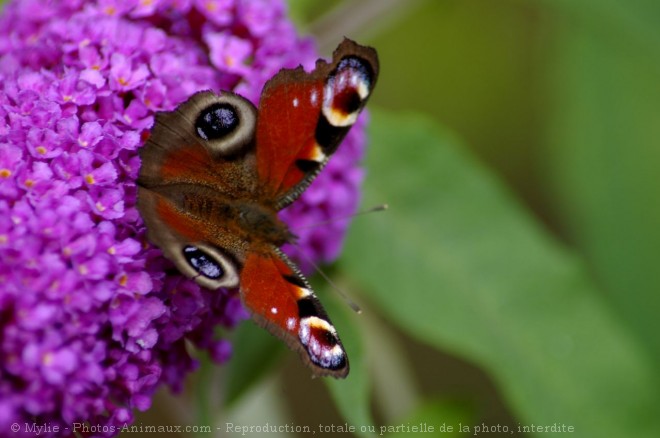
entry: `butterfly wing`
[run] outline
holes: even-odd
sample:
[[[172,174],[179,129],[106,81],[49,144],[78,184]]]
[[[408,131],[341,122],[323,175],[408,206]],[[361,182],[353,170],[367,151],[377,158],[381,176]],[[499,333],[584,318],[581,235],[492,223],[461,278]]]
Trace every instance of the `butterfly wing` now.
[[[257,123],[256,144],[257,169],[260,182],[267,198],[275,200],[276,209],[281,209],[293,202],[311,182],[335,151],[365,105],[375,85],[378,73],[378,59],[375,50],[346,39],[335,50],[331,64],[319,60],[313,73],[306,73],[301,66],[293,70],[282,70],[266,83],[261,96]]]
[[[249,101],[231,93],[216,94],[207,90],[196,94],[173,111],[158,114],[150,136],[140,153],[142,163],[138,180],[138,197],[137,206],[147,227],[149,240],[161,249],[166,257],[174,262],[180,271],[203,286],[213,289],[238,286],[240,265],[245,253],[244,237],[232,227],[239,212],[229,207],[232,199],[250,194],[255,190],[256,178],[253,135],[256,122],[256,109]]]
[[[253,160],[231,160],[238,155],[249,155],[254,153],[254,133],[256,122],[256,108],[247,100],[237,95],[227,92],[217,95],[210,91],[202,91],[192,96],[173,111],[158,113],[151,133],[144,147],[139,150],[142,164],[138,180],[139,187],[149,188],[166,185],[189,184],[203,185],[223,193],[231,194],[235,197],[254,190],[256,178]]]
[[[293,349],[299,351],[303,359],[317,376],[330,375],[334,377],[345,378],[349,371],[349,366],[347,356],[335,329],[323,308],[304,278],[288,258],[275,247],[270,251],[260,252],[254,251],[249,254],[243,267],[240,279],[243,302],[251,312],[255,321],[286,342]]]

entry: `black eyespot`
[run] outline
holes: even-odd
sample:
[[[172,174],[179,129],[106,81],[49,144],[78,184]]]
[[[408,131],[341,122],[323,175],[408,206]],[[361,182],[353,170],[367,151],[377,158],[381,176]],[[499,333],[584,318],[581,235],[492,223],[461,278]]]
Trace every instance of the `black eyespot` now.
[[[229,134],[238,126],[239,122],[238,114],[232,105],[225,103],[216,103],[205,108],[200,114],[195,122],[195,127],[198,134],[203,140],[213,140],[221,138]]]
[[[323,335],[324,337],[325,344],[330,347],[333,347],[339,343],[338,337],[329,331],[325,331]]]
[[[225,274],[219,263],[214,260],[212,256],[201,250],[193,246],[186,246],[183,250],[183,255],[191,266],[202,275],[211,279],[219,279]]]
[[[341,111],[345,114],[350,114],[355,112],[359,110],[362,103],[362,100],[359,95],[357,90],[348,88],[350,89],[345,89],[335,95],[333,105],[336,109]]]

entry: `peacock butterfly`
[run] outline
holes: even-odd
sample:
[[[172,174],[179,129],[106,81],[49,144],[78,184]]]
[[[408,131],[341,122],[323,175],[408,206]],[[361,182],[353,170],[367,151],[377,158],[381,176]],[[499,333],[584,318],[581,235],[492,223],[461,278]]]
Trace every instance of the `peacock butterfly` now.
[[[147,228],[147,236],[181,272],[206,288],[239,288],[242,301],[257,322],[298,350],[315,375],[346,377],[349,370],[348,358],[337,333],[324,309],[299,270],[279,249],[284,243],[295,241],[295,237],[276,213],[296,200],[321,170],[335,151],[365,105],[376,83],[379,65],[376,50],[345,39],[334,52],[332,62],[318,60],[314,70],[308,74],[302,67],[281,70],[264,85],[258,109],[246,99],[230,92],[199,91],[174,110],[158,114],[150,136],[140,152],[142,163],[138,180],[138,208]]]

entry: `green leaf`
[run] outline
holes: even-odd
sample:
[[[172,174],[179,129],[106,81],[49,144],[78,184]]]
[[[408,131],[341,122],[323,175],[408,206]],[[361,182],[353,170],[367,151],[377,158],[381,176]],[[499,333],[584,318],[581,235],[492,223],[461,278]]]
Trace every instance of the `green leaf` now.
[[[267,333],[264,329],[260,328],[252,321],[245,321],[235,331],[232,338],[232,343],[234,347],[234,353],[227,367],[225,402],[227,406],[234,404],[255,384],[260,381],[273,367],[284,348],[281,341]]]
[[[585,31],[598,33],[600,43],[613,48],[621,43],[629,49],[635,46],[634,50],[641,49],[647,52],[645,62],[655,63],[656,67],[660,67],[660,54],[657,50],[660,46],[660,27],[658,23],[660,16],[660,3],[654,0],[638,0],[630,2],[623,2],[619,0],[538,0],[550,9],[554,9],[561,14],[554,16],[561,32]],[[560,51],[568,53],[572,52],[571,47],[562,47]],[[557,66],[563,68],[561,61]],[[638,67],[633,63],[633,69]]]
[[[409,437],[413,434],[417,435],[419,433],[428,438],[436,437],[449,438],[453,437],[466,436],[466,433],[460,433],[460,425],[471,425],[472,416],[472,409],[463,403],[438,399],[436,400],[427,400],[415,409],[409,417],[397,423],[379,426],[378,432],[389,438]],[[412,430],[413,427],[417,427],[417,430]]]
[[[459,146],[456,141],[428,120],[413,114],[393,114],[373,110],[370,155],[367,164],[369,175],[365,191],[365,205],[389,202],[390,211],[354,222],[342,259],[342,267],[382,309],[387,318],[414,337],[478,363],[489,373],[524,424],[549,425],[560,422],[574,427],[581,436],[650,436],[659,426],[657,416],[650,414],[659,403],[653,370],[644,352],[609,308],[587,274],[581,261],[549,237],[502,185]]]
[[[586,255],[597,278],[611,302],[660,365],[660,339],[658,335],[660,306],[660,270],[658,266],[658,253],[660,246],[660,195],[658,177],[660,166],[660,26],[660,2],[627,2],[612,10],[626,9],[626,13],[586,18],[581,16],[579,21],[562,21],[549,64],[551,68],[547,76],[547,94],[553,98],[546,130],[549,134],[545,172],[550,176],[549,185],[562,215],[561,219],[571,238]],[[590,2],[576,2],[574,7],[586,13]],[[605,4],[613,8],[613,2],[609,0]]]

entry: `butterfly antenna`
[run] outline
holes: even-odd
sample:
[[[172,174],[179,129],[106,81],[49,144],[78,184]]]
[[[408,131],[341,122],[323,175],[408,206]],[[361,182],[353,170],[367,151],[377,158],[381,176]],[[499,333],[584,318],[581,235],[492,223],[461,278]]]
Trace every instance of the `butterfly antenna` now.
[[[388,204],[381,204],[372,207],[366,210],[363,210],[353,214],[345,216],[339,217],[334,217],[327,220],[295,228],[295,230],[301,230],[315,228],[335,222],[347,219],[349,219],[366,214],[371,213],[387,210],[389,208]]]
[[[361,308],[352,300],[348,297],[344,290],[334,283],[330,278],[311,258],[307,256],[299,245],[294,243],[295,246],[300,250],[299,253],[304,259],[312,265],[312,266],[325,280],[340,296],[349,306],[352,310],[359,314],[363,313],[362,312]]]

